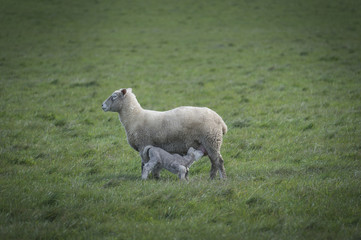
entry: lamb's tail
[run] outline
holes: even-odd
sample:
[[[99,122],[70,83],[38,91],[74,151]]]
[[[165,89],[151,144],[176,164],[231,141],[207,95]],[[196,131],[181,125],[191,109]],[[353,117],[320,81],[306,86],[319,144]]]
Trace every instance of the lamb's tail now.
[[[149,145],[145,147],[143,151],[142,157],[144,162],[148,162],[150,159],[149,154],[149,150],[154,146]]]

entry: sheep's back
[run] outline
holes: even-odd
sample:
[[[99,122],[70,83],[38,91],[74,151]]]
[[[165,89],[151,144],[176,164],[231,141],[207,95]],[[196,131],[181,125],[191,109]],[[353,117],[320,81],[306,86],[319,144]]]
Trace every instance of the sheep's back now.
[[[198,132],[199,131],[208,131],[210,127],[216,127],[222,123],[223,121],[220,116],[209,108],[201,107],[180,107],[172,110],[167,111],[163,112],[150,111],[150,114],[147,119],[149,124],[150,124],[159,131],[165,130],[170,133],[173,132],[179,135],[179,131],[186,131],[188,135],[192,131]]]

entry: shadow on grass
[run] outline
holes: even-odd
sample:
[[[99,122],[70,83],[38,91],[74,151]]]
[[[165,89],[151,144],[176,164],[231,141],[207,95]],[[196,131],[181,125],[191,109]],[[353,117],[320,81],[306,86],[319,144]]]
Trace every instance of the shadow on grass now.
[[[135,181],[140,180],[140,176],[136,175],[128,174],[124,174],[122,173],[116,176],[111,177],[111,178],[108,182],[103,185],[103,188],[107,188],[116,187],[122,184],[122,182],[129,181]],[[105,177],[102,179],[109,179],[109,177]]]

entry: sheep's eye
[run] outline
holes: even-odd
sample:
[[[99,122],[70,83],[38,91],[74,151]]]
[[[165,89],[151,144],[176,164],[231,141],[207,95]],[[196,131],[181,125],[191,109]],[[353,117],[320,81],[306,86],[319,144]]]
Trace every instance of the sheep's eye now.
[[[111,97],[111,98],[114,102],[115,98],[116,100],[118,96],[115,94],[114,93]]]

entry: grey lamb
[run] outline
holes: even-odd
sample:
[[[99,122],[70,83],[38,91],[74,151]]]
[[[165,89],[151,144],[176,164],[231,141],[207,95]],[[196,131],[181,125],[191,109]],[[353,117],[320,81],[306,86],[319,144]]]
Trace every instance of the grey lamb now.
[[[144,165],[142,173],[142,179],[146,180],[150,172],[155,171],[153,172],[158,172],[163,168],[175,174],[178,174],[180,180],[188,180],[188,176],[189,168],[194,162],[199,160],[204,154],[201,150],[196,150],[192,147],[188,150],[187,155],[183,156],[183,157],[177,154],[171,154],[164,150],[160,148],[149,145],[144,148],[143,155],[146,159],[144,160],[148,162]]]

